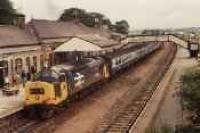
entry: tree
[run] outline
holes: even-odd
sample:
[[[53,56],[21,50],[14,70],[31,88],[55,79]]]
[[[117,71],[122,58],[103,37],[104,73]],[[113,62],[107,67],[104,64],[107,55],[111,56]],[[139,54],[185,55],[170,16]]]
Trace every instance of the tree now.
[[[82,20],[82,21],[86,26],[95,27],[100,27],[104,24],[104,20],[105,16],[103,14],[95,12],[91,12],[93,13],[87,13],[87,17]]]
[[[117,21],[114,26],[114,28],[116,31],[116,32],[124,34],[128,34],[130,26],[129,25],[127,21],[125,20],[120,20],[122,21]]]
[[[68,8],[70,9],[65,9],[63,13],[60,17],[59,20],[62,21],[68,21],[75,20],[76,19],[81,20],[85,18],[87,14],[85,10],[77,8]]]
[[[88,12],[83,9],[75,8],[71,8],[69,9],[65,9],[61,16],[60,15],[59,21],[68,21],[77,20],[87,26],[92,27],[99,27],[105,24],[108,24],[108,28],[111,24],[111,21],[102,14],[101,13],[93,12]]]
[[[181,87],[182,95],[184,100],[184,104],[188,109],[194,113],[192,117],[193,122],[196,123],[196,122],[200,123],[200,73],[199,69],[194,69],[187,71],[188,72],[184,74],[181,79],[182,82]]]
[[[89,27],[95,27],[96,21],[93,16],[89,15],[91,14],[86,14],[84,18],[80,20],[82,21],[81,22],[85,25]]]
[[[77,8],[72,8],[68,9],[65,9],[63,13],[59,19],[59,21],[70,21],[77,20],[86,25],[87,26],[93,27],[95,24],[95,20],[93,16],[92,15],[92,14],[87,13],[85,10]]]
[[[14,10],[12,6],[12,3],[8,0],[1,0],[0,3],[0,9],[3,9],[13,12]]]
[[[109,25],[107,26],[111,27],[112,23],[110,20],[111,19],[105,18],[103,20],[103,24],[105,25]]]
[[[12,7],[12,3],[8,0],[0,0],[0,24],[13,24],[13,23],[15,16],[16,12],[14,8]]]
[[[75,8],[68,8],[70,9],[65,9],[58,20],[61,21],[70,21],[77,20],[83,24],[89,27],[97,27],[106,26],[111,30],[115,32],[121,33],[124,34],[128,34],[130,26],[126,20],[122,20],[117,22],[114,24],[113,25],[109,18],[105,17],[105,15],[97,12],[88,12],[83,9]]]

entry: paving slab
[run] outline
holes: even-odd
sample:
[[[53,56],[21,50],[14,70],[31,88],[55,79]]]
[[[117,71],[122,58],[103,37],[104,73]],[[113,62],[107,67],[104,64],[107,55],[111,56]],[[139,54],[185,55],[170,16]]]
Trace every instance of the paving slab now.
[[[3,94],[3,93],[0,89],[0,118],[3,118],[10,115],[15,113],[23,109],[24,103],[24,90],[22,89],[23,87],[21,86],[18,94],[16,95],[7,96]]]
[[[131,131],[133,133],[145,133],[146,129],[150,126],[155,126],[156,129],[161,127],[163,123],[175,126],[177,124],[182,120],[180,116],[181,114],[180,99],[175,95],[177,92],[177,84],[180,78],[181,74],[183,74],[184,70],[189,67],[196,66],[198,62],[194,59],[189,58],[188,59],[189,55],[188,51],[182,48],[179,48],[175,59],[171,67],[168,72],[165,76],[167,79],[162,80],[159,87],[158,88],[149,102],[133,127]],[[167,74],[171,72],[173,74],[169,74],[170,76]],[[171,80],[169,79],[172,78]]]

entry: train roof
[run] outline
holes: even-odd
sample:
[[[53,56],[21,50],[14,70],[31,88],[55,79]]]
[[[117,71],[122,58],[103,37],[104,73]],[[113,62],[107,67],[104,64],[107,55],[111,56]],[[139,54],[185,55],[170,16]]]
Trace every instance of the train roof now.
[[[87,67],[91,67],[95,66],[104,62],[104,59],[100,57],[95,57],[97,58],[85,58],[80,61],[82,62],[78,62],[74,63],[70,62],[63,64],[53,66],[52,65],[51,70],[57,71],[55,72],[59,73],[63,71],[75,71],[86,68]]]
[[[53,70],[57,72],[58,73],[64,70],[65,71],[70,71],[74,69],[74,66],[69,64],[63,64],[61,65],[56,65],[51,67],[51,70]]]
[[[120,49],[110,54],[105,55],[105,58],[109,58],[107,59],[113,58],[126,53],[139,49],[149,44],[150,43],[129,43]]]

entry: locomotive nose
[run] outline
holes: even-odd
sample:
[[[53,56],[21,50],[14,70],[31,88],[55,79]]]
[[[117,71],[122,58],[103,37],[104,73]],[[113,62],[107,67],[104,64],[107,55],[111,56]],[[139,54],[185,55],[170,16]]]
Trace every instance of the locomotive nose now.
[[[51,98],[51,91],[53,87],[52,85],[45,82],[36,81],[36,82],[27,83],[26,87],[25,88],[25,104],[28,105],[43,104],[43,103]]]

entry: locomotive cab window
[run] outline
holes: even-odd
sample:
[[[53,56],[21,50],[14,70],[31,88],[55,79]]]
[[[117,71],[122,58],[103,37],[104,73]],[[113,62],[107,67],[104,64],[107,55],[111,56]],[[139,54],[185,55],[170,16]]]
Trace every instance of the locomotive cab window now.
[[[55,84],[54,86],[55,92],[55,96],[57,97],[61,97],[61,92],[62,94],[61,89],[59,84]]]
[[[56,72],[52,70],[48,71],[49,70],[44,70],[42,71],[41,71],[39,75],[38,80],[48,82],[52,83],[50,82],[58,82],[59,78],[59,76]]]
[[[60,75],[59,78],[60,82],[65,82],[66,80],[66,78],[64,74]]]

